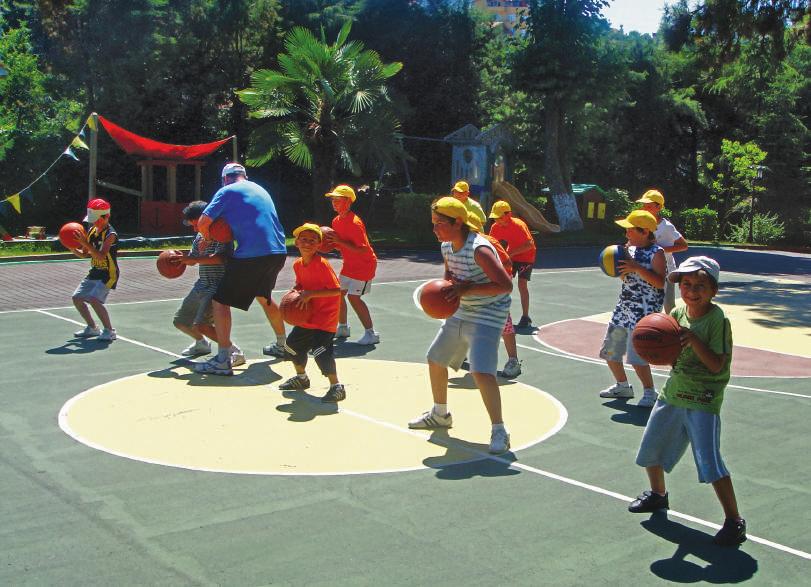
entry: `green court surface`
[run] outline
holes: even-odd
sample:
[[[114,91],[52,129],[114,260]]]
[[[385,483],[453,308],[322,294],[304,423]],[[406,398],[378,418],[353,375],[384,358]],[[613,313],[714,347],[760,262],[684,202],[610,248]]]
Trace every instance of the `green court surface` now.
[[[809,584],[811,573],[811,441],[811,378],[811,287],[806,258],[776,258],[781,268],[758,256],[757,271],[745,272],[746,260],[723,261],[720,301],[732,315],[738,367],[724,398],[722,448],[751,537],[739,549],[721,549],[710,542],[724,515],[710,486],[700,484],[689,451],[668,478],[672,511],[651,516],[627,513],[627,502],[647,487],[645,473],[633,463],[648,413],[632,401],[600,399],[596,392],[611,382],[607,368],[597,359],[604,314],[614,307],[619,284],[593,268],[594,253],[549,255],[530,281],[532,317],[541,330],[518,334],[523,372],[514,382],[501,380],[505,419],[513,435],[513,452],[494,457],[486,453],[490,425],[469,374],[451,372],[450,406],[456,426],[445,432],[409,431],[406,422],[431,405],[424,355],[439,325],[414,306],[414,289],[442,272],[435,256],[388,256],[368,300],[382,342],[374,348],[338,343],[338,367],[349,397],[335,408],[317,402],[327,385],[312,362],[308,367],[314,387],[307,393],[279,392],[276,386],[292,367],[260,355],[272,332],[259,308],[234,313],[234,338],[250,359],[232,378],[196,375],[179,353],[189,340],[170,325],[182,286],[139,272],[155,260],[127,260],[121,282],[138,274],[141,296],[115,292],[108,301],[120,339],[110,344],[72,339],[80,318],[68,299],[86,266],[66,263],[0,266],[0,284],[18,305],[0,313],[0,496],[0,585],[409,585],[442,584],[577,585],[687,583]],[[30,293],[41,287],[51,290],[58,304]],[[350,312],[354,340],[362,331]],[[666,372],[656,371],[656,385],[664,384]],[[521,314],[516,290],[512,315]]]

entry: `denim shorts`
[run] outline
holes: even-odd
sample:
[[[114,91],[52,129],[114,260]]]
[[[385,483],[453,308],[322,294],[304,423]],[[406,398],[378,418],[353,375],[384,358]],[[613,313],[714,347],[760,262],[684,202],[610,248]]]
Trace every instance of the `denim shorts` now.
[[[72,297],[85,298],[94,298],[104,304],[110,291],[102,280],[92,279],[85,278],[80,283],[74,292]]]
[[[471,372],[495,375],[497,371],[498,349],[502,329],[492,326],[477,324],[451,316],[441,327],[429,349],[427,355],[429,361],[458,370],[467,354]]]
[[[200,290],[192,289],[183,300],[174,317],[174,323],[190,327],[196,324],[213,324],[213,309],[212,304],[213,292],[207,292]]]
[[[636,459],[637,464],[644,467],[661,465],[666,472],[670,472],[683,455],[689,442],[692,449],[694,460],[697,468],[699,481],[703,483],[711,483],[730,475],[720,454],[720,437],[721,425],[719,415],[697,410],[673,406],[659,399],[654,406],[646,425]]]
[[[623,358],[627,353],[627,362],[632,365],[644,366],[649,364],[637,354],[633,347],[629,331],[627,328],[609,324],[606,333],[599,355],[601,359],[623,363]]]

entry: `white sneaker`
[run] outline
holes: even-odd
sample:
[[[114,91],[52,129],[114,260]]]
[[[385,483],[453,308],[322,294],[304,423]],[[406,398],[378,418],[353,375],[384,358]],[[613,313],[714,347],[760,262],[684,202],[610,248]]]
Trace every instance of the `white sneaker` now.
[[[521,365],[521,361],[514,357],[510,357],[502,370],[502,375],[506,378],[512,378],[516,377],[521,374],[522,370]]]
[[[223,360],[221,360],[218,354],[208,360],[208,361],[195,364],[195,372],[203,374],[226,375],[233,375],[232,367],[230,357],[227,357]]]
[[[277,343],[273,343],[273,344],[263,347],[262,351],[264,355],[282,358],[286,355],[285,351],[284,346],[280,345]]]
[[[74,332],[74,337],[81,338],[90,338],[99,336],[102,332],[97,328],[93,328],[87,325],[84,329]]]
[[[425,412],[419,417],[408,422],[408,428],[414,429],[452,428],[452,417],[450,412],[445,416],[440,416],[435,413],[432,410]]]
[[[645,388],[642,397],[637,404],[639,407],[646,408],[652,408],[656,402],[658,397],[658,394],[655,389],[651,388]]]
[[[599,396],[603,398],[630,398],[634,397],[633,387],[629,384],[625,384],[615,383],[615,384],[599,392]]]
[[[242,365],[246,363],[245,355],[238,346],[233,345],[230,350],[231,367],[236,367]]]
[[[491,437],[489,447],[489,454],[500,454],[508,451],[510,447],[510,436],[505,428],[501,427],[493,430],[491,433]]]
[[[203,338],[202,339],[195,341],[181,352],[181,356],[194,356],[207,354],[211,352],[211,344],[207,339]]]
[[[106,341],[110,342],[116,340],[117,334],[115,328],[109,329],[104,328],[99,335],[97,340],[102,341]]]
[[[380,338],[378,333],[374,331],[365,331],[362,337],[356,341],[356,344],[363,345],[372,345],[380,343]]]
[[[335,338],[348,338],[350,335],[350,327],[347,325],[338,325],[336,332]]]

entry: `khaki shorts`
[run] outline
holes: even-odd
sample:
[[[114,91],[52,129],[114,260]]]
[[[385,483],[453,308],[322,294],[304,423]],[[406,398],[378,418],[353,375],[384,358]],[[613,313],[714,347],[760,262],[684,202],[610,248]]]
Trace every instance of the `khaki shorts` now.
[[[174,317],[174,324],[180,324],[189,327],[199,324],[206,324],[213,325],[213,308],[212,304],[213,292],[208,292],[192,289],[183,300]]]
[[[633,347],[630,334],[627,328],[609,324],[606,333],[599,355],[601,359],[622,363],[625,356],[627,355],[627,362],[632,365],[636,365],[643,366],[649,364],[637,354]]]
[[[102,304],[106,302],[110,289],[108,289],[102,280],[84,278],[82,281],[73,293],[73,297],[84,298],[92,298],[101,302]]]

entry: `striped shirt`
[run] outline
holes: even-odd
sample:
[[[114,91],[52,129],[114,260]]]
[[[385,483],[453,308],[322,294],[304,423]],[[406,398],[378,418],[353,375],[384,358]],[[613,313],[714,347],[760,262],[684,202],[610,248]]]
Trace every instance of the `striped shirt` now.
[[[481,247],[487,247],[499,258],[494,248],[482,235],[471,232],[462,248],[454,253],[452,243],[444,241],[441,246],[441,251],[449,272],[455,281],[469,281],[477,284],[490,283],[490,279],[476,262],[474,256],[475,250]],[[484,296],[470,295],[462,296],[459,307],[454,316],[465,321],[503,329],[510,307],[511,299],[508,293]]]
[[[193,290],[209,293],[215,293],[226,269],[224,264],[198,264],[199,273],[199,277],[193,286]],[[198,233],[192,243],[189,256],[198,258],[222,254],[229,257],[233,251],[233,242],[221,243],[211,240],[205,250],[201,252],[198,249],[198,244],[202,240],[202,236]]]

